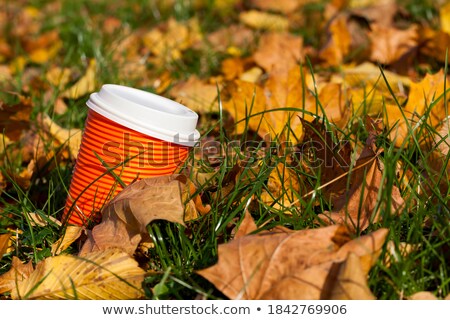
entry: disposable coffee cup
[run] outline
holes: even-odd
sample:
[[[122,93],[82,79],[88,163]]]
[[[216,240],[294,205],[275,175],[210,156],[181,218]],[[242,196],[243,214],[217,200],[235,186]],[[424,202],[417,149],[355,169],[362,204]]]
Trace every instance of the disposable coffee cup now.
[[[150,177],[173,174],[185,161],[191,148],[197,143],[200,135],[196,128],[198,115],[186,107],[172,100],[144,91],[119,85],[107,84],[102,86],[101,91],[91,94],[86,104],[89,108],[79,152],[75,166],[63,217],[69,224],[82,225],[98,220],[100,211],[105,204],[122,190],[124,185],[128,185],[137,180]]]

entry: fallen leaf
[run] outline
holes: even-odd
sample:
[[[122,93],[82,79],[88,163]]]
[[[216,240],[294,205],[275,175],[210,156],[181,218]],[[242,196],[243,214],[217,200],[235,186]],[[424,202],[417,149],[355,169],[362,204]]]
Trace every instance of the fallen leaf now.
[[[10,270],[0,276],[0,294],[7,292],[12,292],[16,286],[16,284],[21,282],[28,278],[32,274],[33,270],[33,266],[31,260],[27,264],[23,264],[21,260],[15,256],[13,256]]]
[[[181,183],[177,179],[179,175],[171,175],[158,177],[142,179],[127,186],[102,209],[102,222],[94,227],[88,235],[88,239],[80,250],[80,256],[93,251],[103,250],[113,247],[119,248],[132,255],[136,249],[143,236],[147,236],[148,234],[146,227],[153,220],[161,219],[184,225],[184,209],[181,196]]]
[[[172,87],[169,94],[177,101],[186,106],[194,111],[201,113],[211,112],[211,110],[216,109],[218,110],[217,103],[218,89],[220,89],[220,85],[209,84],[201,80],[196,76],[192,74],[187,81],[181,82]]]
[[[384,25],[375,24],[371,25],[371,30],[368,35],[371,40],[372,46],[370,60],[384,64],[390,64],[397,61],[414,48],[417,47],[419,37],[417,25],[411,25],[408,29],[402,30]]]
[[[50,134],[59,144],[63,145],[67,145],[72,159],[76,159],[78,154],[81,143],[82,137],[82,129],[65,129],[61,127],[57,124],[46,114],[41,114],[38,116],[38,120],[43,130]]]
[[[250,3],[257,8],[266,11],[275,11],[280,12],[284,14],[289,14],[295,11],[301,6],[316,0],[280,0],[276,1],[256,0],[251,0]]]
[[[10,241],[11,235],[10,233],[6,233],[4,234],[0,234],[0,260],[7,251],[11,244]]]
[[[258,234],[240,237],[225,244],[219,245],[219,259],[218,263],[206,269],[197,272],[211,282],[230,299],[319,299],[330,295],[327,281],[334,276],[335,271],[332,267],[335,263],[340,263],[346,260],[350,252],[363,259],[367,256],[372,256],[380,251],[387,233],[387,229],[381,229],[376,232],[381,235],[368,235],[343,243],[338,239],[348,239],[344,228],[337,226],[315,229],[311,229],[288,232],[262,232]]]
[[[297,73],[299,70],[299,64],[304,60],[303,47],[303,39],[298,36],[283,32],[273,32],[262,35],[258,47],[253,56],[255,63],[263,68],[269,73],[280,73],[285,75],[297,66]]]
[[[63,235],[55,242],[52,244],[51,248],[52,256],[58,255],[63,251],[66,249],[75,241],[81,236],[83,229],[84,231],[83,227],[68,225],[65,230]]]
[[[19,103],[12,105],[7,105],[0,101],[0,132],[12,141],[18,141],[24,131],[29,130],[30,126],[30,120],[33,104],[31,98],[29,98],[19,95]]]
[[[229,26],[221,28],[207,35],[208,43],[212,46],[214,50],[223,52],[232,47],[235,48],[241,48],[243,49],[249,47],[254,41],[254,34],[252,30],[240,24],[233,24]]]
[[[234,240],[245,236],[257,230],[257,226],[249,211],[247,210],[246,210],[243,218],[234,236]]]
[[[409,300],[438,300],[438,299],[432,292],[426,291],[423,291],[415,293],[407,298]]]
[[[138,267],[138,263],[127,254],[119,249],[110,249],[102,251],[88,253],[82,256],[63,255],[47,258],[39,263],[29,278],[19,282],[17,286],[12,292],[12,299],[49,299],[53,300],[66,299],[98,300],[129,299],[135,299],[143,297],[142,283],[144,279],[145,271]]]
[[[95,91],[96,87],[96,80],[97,76],[96,61],[92,58],[89,63],[88,67],[85,73],[73,86],[62,92],[60,97],[72,99],[77,99],[83,96],[91,93]]]
[[[370,130],[365,147],[349,174],[351,175],[350,182],[351,187],[348,191],[334,200],[332,211],[323,213],[318,215],[319,219],[326,223],[332,223],[344,224],[353,232],[357,230],[364,230],[368,227],[370,223],[377,222],[382,218],[380,214],[381,210],[377,200],[380,192],[384,185],[382,167],[383,165],[380,160],[376,151],[375,140],[377,132],[372,129],[368,129]],[[404,201],[397,186],[393,185],[391,192],[391,201],[389,211],[392,214],[398,213],[404,205]]]
[[[257,83],[263,73],[263,70],[258,67],[252,67],[252,68],[244,72],[239,76],[239,80],[253,83]]]
[[[30,225],[33,226],[39,226],[44,227],[50,224],[48,223],[50,222],[58,226],[62,225],[60,221],[53,217],[49,216],[45,216],[45,217],[41,214],[40,214],[33,212],[24,212],[23,214],[27,216],[30,221]]]
[[[446,78],[442,69],[434,74],[427,74],[419,83],[412,82],[406,105],[400,110],[398,106],[387,106],[387,111],[385,117],[387,126],[390,130],[390,138],[397,147],[411,140],[410,129],[407,124],[414,129],[419,121],[424,121],[423,116],[427,113],[430,108],[426,121],[433,127],[438,127],[448,114],[445,109],[444,92],[444,85]],[[429,144],[432,138],[424,132],[419,142],[423,145]],[[447,94],[447,99],[450,98]]]
[[[355,253],[349,253],[347,259],[339,265],[339,269],[335,283],[332,286],[330,295],[328,298],[331,300],[375,300],[374,296],[370,290],[367,283],[367,273],[362,268],[360,259]]]
[[[182,52],[184,51],[196,43],[201,41],[203,37],[200,31],[199,23],[197,18],[192,18],[188,21],[184,23],[178,21],[171,17],[167,22],[162,24],[157,28],[153,28],[142,36],[142,40],[146,48],[150,50],[154,56],[154,59],[149,59],[156,64],[164,65],[165,63],[169,63],[174,60],[179,60],[182,56]]]
[[[426,56],[436,59],[443,63],[446,61],[447,48],[450,48],[450,33],[445,32],[441,30],[436,30],[429,28],[420,28],[420,41],[423,45],[419,46],[419,51]]]
[[[298,177],[294,172],[294,171],[287,167],[283,163],[279,163],[272,171],[268,178],[267,185],[267,190],[263,190],[261,194],[260,199],[270,207],[270,209],[281,210],[291,207],[300,194],[301,189]]]
[[[239,20],[244,24],[252,28],[257,29],[267,30],[274,31],[286,31],[289,27],[289,21],[286,17],[279,15],[271,13],[255,10],[248,11],[244,11],[239,14]]]
[[[339,15],[331,21],[328,31],[329,35],[329,39],[325,46],[320,50],[319,54],[320,58],[326,61],[326,65],[333,66],[339,66],[343,62],[345,57],[350,51],[352,37],[348,29],[347,24],[347,15]]]
[[[440,19],[441,29],[442,31],[448,33],[446,34],[450,34],[450,3],[446,3],[440,7],[439,14],[440,12]]]

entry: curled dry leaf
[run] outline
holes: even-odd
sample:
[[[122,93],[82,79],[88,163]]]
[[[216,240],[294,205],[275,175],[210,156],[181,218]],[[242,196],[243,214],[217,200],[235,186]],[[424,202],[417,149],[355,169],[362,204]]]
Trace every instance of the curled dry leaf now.
[[[55,139],[58,143],[62,145],[66,144],[70,152],[71,159],[76,159],[78,154],[79,149],[81,144],[82,136],[82,129],[65,129],[61,127],[52,120],[48,115],[44,114],[40,114],[38,117],[38,121],[39,121],[43,129]]]
[[[45,216],[45,217],[41,214],[40,214],[33,212],[24,212],[23,214],[27,216],[30,221],[31,226],[39,226],[43,227],[48,226],[49,222],[54,224],[58,226],[61,226],[61,222],[57,219],[53,217],[49,216]]]
[[[328,281],[337,279],[336,269],[333,265],[345,261],[351,253],[361,259],[363,273],[367,274],[370,268],[378,257],[388,232],[385,228],[370,234],[350,241],[344,227],[338,226],[331,226],[323,228],[285,232],[281,231],[267,232],[237,238],[226,244],[219,245],[219,259],[218,263],[206,269],[197,272],[210,281],[222,292],[231,299],[323,299],[331,296],[333,287]],[[345,267],[340,278],[346,281],[348,272]],[[366,298],[368,293],[364,290],[364,297],[351,296],[353,298]],[[357,281],[361,282],[361,275]]]
[[[92,251],[104,250],[107,248],[118,247],[131,255],[136,249],[143,236],[148,236],[146,226],[153,220],[161,219],[177,223],[184,224],[184,208],[181,196],[181,184],[179,175],[171,175],[151,178],[146,178],[131,184],[125,188],[102,209],[102,222],[94,227],[88,235],[88,239],[80,251],[80,255],[84,255]]]
[[[171,96],[181,103],[193,110],[200,113],[205,113],[210,112],[217,103],[218,89],[220,89],[220,85],[219,87],[214,84],[210,84],[200,80],[195,76],[191,76],[187,81],[176,84],[170,91]]]
[[[32,274],[33,270],[33,266],[31,260],[27,264],[23,264],[21,260],[14,256],[12,259],[11,267],[9,271],[1,275],[0,276],[0,294],[7,292],[13,292],[15,288],[17,283],[20,283],[26,279]]]
[[[82,257],[78,256],[64,255],[48,258],[38,263],[35,270],[26,280],[19,282],[12,294],[12,299],[79,299],[88,300],[137,299],[144,295],[141,284],[144,279],[145,271],[138,267],[138,263],[127,254],[119,249],[109,249],[107,250],[88,253]]]
[[[75,241],[80,237],[84,228],[79,226],[72,226],[70,225],[66,227],[66,228],[63,235],[55,242],[51,245],[52,256],[58,255],[63,251],[66,249]]]

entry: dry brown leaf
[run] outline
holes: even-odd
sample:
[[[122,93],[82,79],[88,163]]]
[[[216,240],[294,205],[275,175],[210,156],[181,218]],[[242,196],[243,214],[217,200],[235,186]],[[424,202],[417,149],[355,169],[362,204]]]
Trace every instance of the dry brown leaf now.
[[[370,60],[384,64],[390,64],[397,61],[414,48],[417,47],[419,37],[417,25],[412,25],[407,29],[403,30],[383,25],[373,24],[369,33],[369,38],[371,39],[372,45]]]
[[[383,179],[382,164],[376,152],[375,139],[378,133],[371,129],[365,147],[353,168],[349,173],[351,176],[350,181],[351,187],[349,191],[335,199],[334,204],[333,211],[323,213],[318,216],[323,222],[330,223],[332,222],[346,225],[351,231],[362,230],[366,229],[370,223],[376,222],[381,219],[380,213],[381,209],[377,204],[379,193],[384,184]],[[397,186],[392,186],[391,195],[391,205],[390,210],[391,214],[398,213],[405,203]]]
[[[19,282],[17,287],[12,292],[12,299],[37,299],[41,300],[48,299],[52,300],[61,299],[101,300],[126,299],[136,299],[144,296],[141,283],[144,279],[145,271],[138,267],[138,263],[127,254],[119,249],[110,249],[101,251],[88,253],[82,257],[67,255],[62,255],[45,259],[38,264],[34,272],[26,280]]]
[[[0,276],[0,294],[7,292],[12,292],[16,286],[16,284],[21,282],[28,278],[32,274],[33,270],[33,266],[31,260],[27,264],[23,264],[21,260],[15,256],[12,259],[11,267],[9,271],[1,275]]]
[[[197,272],[211,282],[230,299],[320,299],[330,295],[328,280],[334,276],[332,266],[345,260],[350,252],[363,259],[380,251],[388,230],[382,229],[376,232],[382,236],[369,235],[349,241],[344,228],[337,226],[323,228],[285,232],[263,232],[259,234],[241,237],[219,246],[219,260],[216,265]]]
[[[52,256],[58,255],[63,251],[66,249],[75,241],[81,236],[82,232],[84,229],[83,227],[77,226],[68,225],[65,230],[64,233],[57,241],[52,244],[51,248]]]
[[[248,11],[242,12],[239,15],[239,20],[244,24],[252,28],[257,29],[267,30],[274,31],[287,31],[289,27],[289,20],[284,16],[256,10],[252,10]]]
[[[326,65],[333,66],[339,66],[343,62],[345,57],[350,51],[352,37],[348,29],[347,22],[347,15],[339,15],[329,24],[329,39],[325,46],[319,53],[320,58],[326,62]]]
[[[105,250],[106,248],[117,247],[132,255],[142,238],[148,234],[146,227],[153,220],[161,219],[177,223],[184,224],[184,209],[181,196],[181,183],[178,179],[179,175],[164,176],[144,179],[133,183],[126,187],[102,209],[102,222],[94,227],[87,240],[80,251],[80,256],[92,251]]]
[[[257,226],[251,214],[248,210],[246,210],[243,219],[239,225],[239,226],[234,236],[234,239],[240,238],[245,236],[257,230]]]
[[[204,82],[194,75],[191,75],[187,81],[181,82],[172,87],[170,91],[171,96],[177,101],[195,111],[201,113],[211,112],[213,108],[218,110],[217,103],[218,89],[220,89],[220,85],[218,86]]]
[[[257,64],[270,73],[280,73],[285,75],[297,66],[297,72],[299,72],[299,64],[304,60],[303,45],[303,38],[287,33],[272,32],[263,35],[260,40],[258,47],[253,56],[255,63]]]
[[[361,265],[361,259],[354,253],[350,252],[346,260],[339,265],[339,269],[335,283],[333,283],[330,295],[328,298],[331,300],[375,300],[374,296],[368,287],[367,282],[367,274]]]
[[[31,226],[39,226],[44,227],[48,225],[50,221],[55,224],[55,225],[60,226],[62,225],[60,221],[53,217],[49,216],[47,216],[44,218],[42,214],[38,214],[34,212],[24,212],[23,214],[27,216],[30,221]]]
[[[95,91],[96,87],[97,70],[96,69],[96,61],[93,59],[91,59],[84,75],[72,86],[66,90],[61,93],[60,97],[64,98],[77,99],[83,96],[91,93]]]

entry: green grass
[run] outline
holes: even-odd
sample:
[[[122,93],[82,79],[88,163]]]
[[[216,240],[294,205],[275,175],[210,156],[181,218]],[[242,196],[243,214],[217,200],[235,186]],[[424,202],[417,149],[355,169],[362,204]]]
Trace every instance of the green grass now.
[[[275,204],[282,205],[279,199],[292,190],[284,188],[280,197],[275,197],[272,204],[263,203],[260,199],[263,191],[268,191],[267,180],[277,164],[286,162],[286,155],[265,152],[258,171],[247,165],[237,180],[233,181],[233,168],[237,161],[237,156],[225,154],[224,165],[217,168],[204,161],[198,169],[203,172],[215,172],[213,178],[199,189],[204,202],[212,206],[210,214],[182,225],[157,220],[147,227],[155,246],[137,257],[151,272],[145,280],[146,297],[150,299],[195,299],[198,295],[211,299],[224,299],[224,295],[194,271],[213,265],[218,259],[218,245],[231,240],[233,227],[238,226],[247,208],[262,230],[284,225],[295,230],[318,227],[314,221],[317,214],[329,209],[331,204],[322,192],[317,192],[314,197],[305,197],[301,194],[293,194],[294,198],[300,199],[301,209],[292,206],[276,209]],[[382,212],[384,219],[360,233],[366,234],[382,227],[390,228],[388,239],[397,245],[402,242],[418,245],[418,249],[405,257],[401,257],[388,268],[382,262],[388,253],[384,249],[379,260],[370,272],[369,286],[378,299],[400,299],[422,290],[431,291],[442,298],[450,293],[450,226],[449,193],[447,183],[440,189],[437,181],[449,182],[445,166],[438,172],[429,165],[430,150],[424,150],[418,143],[425,134],[437,131],[424,122],[412,135],[414,143],[395,148],[390,142],[387,131],[379,136],[377,142],[384,150],[381,156],[385,186],[379,193],[379,204],[389,204],[391,187],[399,186],[406,201],[405,207],[398,216],[392,216],[388,210]],[[63,1],[61,11],[44,23],[44,29],[58,28],[65,50],[53,61],[62,67],[76,68],[82,73],[91,57],[97,59],[98,83],[118,83],[134,86],[134,80],[118,78],[117,67],[111,60],[110,46],[113,36],[104,36],[92,20],[95,15],[109,16],[114,12],[133,29],[144,25],[150,28],[167,19],[172,13],[180,22],[198,14],[188,1],[175,1],[174,13],[166,8],[148,7],[146,1],[133,0],[118,10],[112,10],[109,2],[75,1]],[[24,190],[11,179],[11,186],[0,196],[0,234],[8,230],[18,233],[12,251],[0,259],[0,275],[10,269],[12,256],[17,256],[23,261],[31,260],[35,263],[51,255],[50,246],[62,235],[62,229],[52,223],[44,227],[34,226],[23,212],[34,212],[45,218],[52,217],[60,219],[65,201],[74,163],[68,162],[32,178],[30,189]],[[193,73],[205,77],[217,74],[222,60],[226,55],[222,53],[188,49],[182,60],[169,65],[174,79],[184,79]],[[86,115],[85,96],[68,103],[68,111],[62,115],[53,114],[52,100],[45,102],[41,96],[33,96],[35,109],[31,118],[33,123],[38,112],[49,113],[62,127],[83,127]],[[202,30],[206,33],[217,29],[226,23],[238,20],[234,12],[224,15],[214,10],[211,1],[199,12]],[[348,127],[340,133],[344,140],[351,140],[355,143],[363,144],[368,133],[361,116],[355,116]],[[421,17],[431,22],[436,14],[431,3],[419,1],[408,1],[407,7],[416,21]],[[224,144],[234,139],[224,128],[222,114],[200,129],[203,135],[218,131],[217,140]],[[14,157],[14,150],[21,145],[11,145],[4,154],[4,165],[1,169],[6,178],[12,172],[19,173],[22,167],[22,160]],[[319,187],[318,176],[312,176],[299,167],[294,167],[294,174],[311,187]],[[307,42],[317,46],[316,30],[295,30],[305,36]],[[305,11],[324,10],[324,5],[310,5]],[[17,80],[12,84],[17,92],[23,92],[22,83]],[[77,242],[64,252],[77,254]],[[185,166],[192,167],[196,161],[192,153]],[[34,5],[39,8],[45,7],[46,1],[37,1]],[[397,172],[396,164],[401,161],[403,173]],[[409,170],[412,174],[407,183],[405,173]],[[231,192],[227,191],[230,183],[235,185]],[[448,154],[442,163],[447,164],[449,160]],[[144,89],[154,90],[149,83]],[[417,192],[426,186],[426,193]],[[41,67],[45,70],[50,63]],[[245,134],[240,142],[245,142]],[[5,294],[0,299],[9,298]]]

